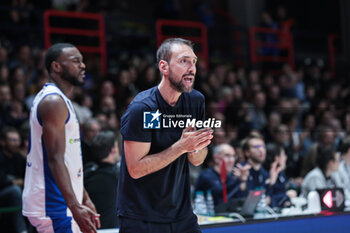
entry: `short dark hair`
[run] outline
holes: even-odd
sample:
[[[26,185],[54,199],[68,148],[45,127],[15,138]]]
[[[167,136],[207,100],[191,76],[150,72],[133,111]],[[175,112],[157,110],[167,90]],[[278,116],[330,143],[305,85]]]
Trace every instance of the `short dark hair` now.
[[[264,168],[269,171],[272,163],[275,161],[275,157],[280,155],[283,148],[280,146],[274,143],[270,143],[272,144],[268,144],[266,148],[266,158],[264,164]]]
[[[319,168],[323,171],[325,171],[327,167],[327,165],[330,161],[335,160],[335,150],[333,146],[326,146],[320,145],[317,149],[316,159],[316,163]]]
[[[263,137],[259,135],[255,134],[251,134],[249,135],[245,138],[242,140],[241,145],[243,151],[248,151],[250,147],[249,142],[250,140],[255,139],[259,139],[264,141]]]
[[[5,127],[1,129],[0,138],[0,139],[5,140],[7,138],[7,134],[10,132],[15,132],[19,134],[19,132],[15,127],[9,126],[5,126]]]
[[[162,60],[169,62],[171,57],[171,50],[173,45],[175,44],[179,44],[188,45],[192,50],[193,48],[193,44],[191,41],[180,38],[170,38],[163,41],[163,42],[158,49],[157,52],[156,59],[157,57],[157,63],[158,63]]]
[[[51,69],[51,64],[52,62],[57,60],[57,59],[61,54],[64,48],[75,48],[75,46],[69,43],[57,43],[53,45],[46,51],[45,58],[45,66],[48,72],[50,73]]]
[[[111,151],[114,146],[116,138],[114,133],[111,131],[101,131],[99,134],[94,137],[91,143],[91,153],[93,160],[97,162],[101,161],[109,155]]]

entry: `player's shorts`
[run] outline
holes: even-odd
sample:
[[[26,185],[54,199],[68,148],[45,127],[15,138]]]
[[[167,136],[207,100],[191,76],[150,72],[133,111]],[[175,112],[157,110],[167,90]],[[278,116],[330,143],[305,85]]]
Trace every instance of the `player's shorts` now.
[[[119,233],[136,233],[134,232],[143,233],[202,233],[198,224],[197,216],[193,214],[193,216],[176,222],[170,223],[159,223],[149,222],[141,220],[132,219],[130,218],[120,217],[120,228]]]
[[[59,216],[45,217],[35,217],[31,216],[27,218],[34,227],[35,227],[38,232],[39,233],[79,233],[81,232],[79,227],[72,217],[63,216],[63,217]]]

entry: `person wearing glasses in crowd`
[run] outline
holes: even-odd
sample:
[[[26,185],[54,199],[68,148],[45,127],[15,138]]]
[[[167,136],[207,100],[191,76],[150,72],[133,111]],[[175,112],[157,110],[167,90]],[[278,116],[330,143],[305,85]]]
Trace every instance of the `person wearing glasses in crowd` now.
[[[273,187],[275,184],[279,173],[281,168],[279,167],[277,162],[272,163],[269,172],[262,166],[265,161],[266,157],[266,146],[264,140],[261,135],[256,133],[252,134],[252,133],[242,141],[242,150],[244,155],[246,159],[246,163],[251,166],[248,177],[247,184],[246,194],[247,196],[250,190],[257,190],[266,189],[266,200],[267,204],[271,204],[271,197],[273,194]]]
[[[237,161],[237,157],[234,149],[231,145],[227,144],[220,144],[215,146],[213,150],[213,158],[214,162],[213,166],[201,172],[196,182],[195,189],[196,191],[200,190],[205,191],[210,190],[213,196],[214,205],[217,206],[223,203],[223,185],[221,179],[221,172],[222,163],[225,163],[226,172],[227,176],[226,180],[227,198],[228,201],[235,198],[239,198],[246,189],[246,182],[248,178],[249,174],[249,170],[251,167],[248,163],[244,166],[238,163],[236,168],[235,164]]]

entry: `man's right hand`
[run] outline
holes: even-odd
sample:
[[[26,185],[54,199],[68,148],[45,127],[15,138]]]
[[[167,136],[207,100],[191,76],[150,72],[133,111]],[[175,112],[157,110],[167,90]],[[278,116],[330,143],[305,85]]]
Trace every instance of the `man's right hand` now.
[[[84,233],[97,233],[96,224],[95,220],[94,220],[98,215],[89,208],[87,206],[81,205],[74,205],[74,206],[70,208],[73,215],[74,220],[76,221],[79,226],[80,230]]]
[[[212,132],[213,134],[213,130],[210,128],[205,128],[197,130],[194,127],[190,126],[183,130],[182,135],[178,142],[181,146],[184,151],[185,149],[185,152],[192,152],[198,150],[198,151],[205,147],[209,145],[213,137]]]

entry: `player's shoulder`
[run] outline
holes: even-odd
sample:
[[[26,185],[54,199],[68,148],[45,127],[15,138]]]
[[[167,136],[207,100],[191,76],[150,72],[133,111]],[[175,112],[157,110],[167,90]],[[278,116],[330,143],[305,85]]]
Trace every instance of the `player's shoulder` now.
[[[44,96],[40,102],[38,106],[39,106],[39,109],[44,109],[44,110],[48,108],[49,109],[58,110],[61,108],[66,106],[66,104],[64,100],[60,94],[58,93],[52,93],[52,94]]]

